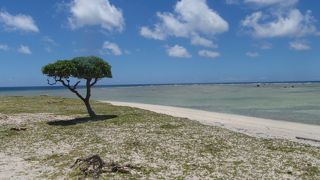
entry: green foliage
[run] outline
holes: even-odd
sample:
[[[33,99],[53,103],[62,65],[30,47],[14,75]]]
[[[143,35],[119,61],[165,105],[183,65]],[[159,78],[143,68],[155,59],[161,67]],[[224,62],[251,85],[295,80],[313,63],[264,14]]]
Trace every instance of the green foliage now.
[[[108,78],[112,78],[111,67],[109,64],[102,59],[98,57],[94,56],[88,56],[86,57],[77,57],[70,60],[59,60],[53,64],[49,64],[47,65],[42,68],[42,73],[50,77],[64,78],[75,77],[73,78],[84,79],[89,79],[98,78],[98,79],[107,77]]]

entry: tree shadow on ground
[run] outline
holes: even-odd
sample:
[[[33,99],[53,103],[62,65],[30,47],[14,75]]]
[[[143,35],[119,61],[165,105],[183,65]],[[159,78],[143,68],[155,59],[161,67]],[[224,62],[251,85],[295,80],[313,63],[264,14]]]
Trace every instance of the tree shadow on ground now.
[[[119,116],[115,115],[98,115],[95,117],[91,117],[77,118],[69,120],[59,120],[51,121],[47,122],[48,125],[59,126],[67,126],[79,124],[83,123],[99,121],[102,121],[115,118]]]

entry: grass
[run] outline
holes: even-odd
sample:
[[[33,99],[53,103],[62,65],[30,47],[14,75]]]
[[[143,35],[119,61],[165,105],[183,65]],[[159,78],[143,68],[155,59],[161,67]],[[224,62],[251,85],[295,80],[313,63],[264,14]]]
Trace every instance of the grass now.
[[[0,113],[10,116],[16,116],[20,113],[52,113],[63,117],[72,115],[71,119],[48,119],[38,122],[28,122],[26,131],[13,131],[9,129],[14,125],[10,124],[0,126],[0,154],[4,153],[7,157],[18,156],[31,165],[33,170],[24,172],[37,178],[54,179],[76,179],[83,176],[79,170],[69,169],[76,159],[93,154],[99,154],[104,160],[117,162],[121,164],[131,164],[138,168],[134,169],[131,174],[109,173],[102,173],[102,179],[164,179],[206,178],[223,179],[320,179],[320,152],[319,148],[283,140],[271,140],[256,138],[217,127],[203,125],[197,122],[182,118],[178,118],[129,107],[119,107],[92,101],[94,109],[100,116],[94,120],[86,118],[86,110],[80,100],[57,97],[50,97],[40,96],[38,97],[0,97]]]

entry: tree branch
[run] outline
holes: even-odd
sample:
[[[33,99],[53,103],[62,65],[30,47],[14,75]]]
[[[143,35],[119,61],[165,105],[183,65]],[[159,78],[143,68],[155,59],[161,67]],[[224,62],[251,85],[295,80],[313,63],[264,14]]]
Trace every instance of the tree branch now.
[[[70,85],[70,80],[67,78],[66,77],[64,81],[61,77],[57,78],[56,75],[54,78],[53,76],[54,82],[52,83],[51,84],[49,79],[47,79],[49,85],[55,85],[58,83],[56,82],[61,82],[63,86],[67,87],[70,91],[76,94],[80,99],[84,101],[86,99],[76,90],[78,85],[79,85],[81,81],[77,81],[74,85]],[[95,84],[97,80],[95,80],[94,84]]]
[[[57,81],[56,81],[52,83],[51,84],[49,79],[47,79],[47,81],[49,85],[53,85],[57,84]]]
[[[54,79],[59,82],[60,82],[72,92],[76,94],[80,99],[84,101],[85,99],[76,89],[77,85],[81,82],[79,80],[72,88],[70,85],[70,80],[68,79],[66,79],[67,83],[61,78],[58,79]]]
[[[98,78],[93,79],[95,80],[90,84],[90,87],[94,86],[96,84],[98,80]]]
[[[73,89],[76,89],[78,85],[81,81],[78,81],[74,86],[73,84]]]

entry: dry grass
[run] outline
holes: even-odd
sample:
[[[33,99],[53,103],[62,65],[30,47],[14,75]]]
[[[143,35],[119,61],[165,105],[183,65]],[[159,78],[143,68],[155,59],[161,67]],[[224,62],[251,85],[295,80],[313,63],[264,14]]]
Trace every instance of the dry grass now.
[[[26,131],[15,131],[9,130],[17,123],[0,123],[0,166],[0,176],[6,173],[19,179],[24,177],[35,178],[76,178],[84,176],[77,170],[73,170],[69,168],[78,157],[84,157],[90,154],[99,154],[105,161],[113,161],[123,164],[130,164],[136,167],[130,174],[110,173],[103,173],[102,178],[123,179],[148,179],[152,178],[157,179],[161,178],[178,179],[192,178],[207,179],[211,178],[220,179],[320,179],[320,149],[315,147],[295,143],[283,140],[270,140],[254,138],[217,127],[207,126],[185,119],[172,117],[138,109],[126,107],[120,107],[94,102],[94,108],[98,114],[103,115],[94,120],[84,118],[72,119],[86,116],[84,107],[79,100],[54,97],[0,97],[0,121],[5,116],[13,120],[20,117],[19,113],[33,113],[32,117],[37,121],[30,120],[18,125],[27,127]]]

